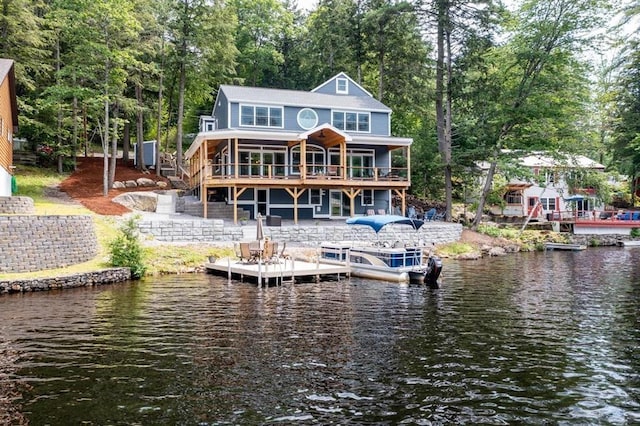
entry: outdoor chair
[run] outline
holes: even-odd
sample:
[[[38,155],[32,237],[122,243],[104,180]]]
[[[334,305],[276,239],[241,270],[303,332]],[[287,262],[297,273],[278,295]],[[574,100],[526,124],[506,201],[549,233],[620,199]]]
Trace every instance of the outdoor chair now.
[[[386,214],[386,210],[384,209],[378,209],[377,214],[380,215],[384,215]]]
[[[265,263],[269,263],[274,254],[274,243],[270,241],[266,241],[264,244],[264,248],[262,254],[262,258]]]
[[[445,219],[446,214],[446,210],[441,213],[437,213],[434,218],[433,220],[437,221],[441,221]]]
[[[375,215],[375,210],[373,209],[368,209],[366,214],[368,215],[366,216],[371,216]]]
[[[426,221],[430,221],[434,220],[437,215],[437,211],[435,208],[431,208],[431,209],[424,213],[424,220]]]
[[[252,257],[249,243],[244,242],[240,242],[242,243],[239,243],[240,251],[240,260],[245,263],[250,262],[252,261],[253,257]]]

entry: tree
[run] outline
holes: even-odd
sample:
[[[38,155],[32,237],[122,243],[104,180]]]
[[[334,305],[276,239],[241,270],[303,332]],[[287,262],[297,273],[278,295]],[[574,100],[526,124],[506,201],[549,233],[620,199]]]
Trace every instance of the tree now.
[[[212,83],[221,82],[234,73],[235,59],[237,52],[234,46],[232,36],[237,21],[231,12],[221,1],[193,0],[171,0],[167,12],[168,37],[172,45],[172,59],[175,69],[175,79],[177,86],[176,158],[178,167],[182,167],[183,159],[183,139],[185,108],[185,99],[187,88],[187,77],[189,77],[189,85],[198,89],[201,97],[203,86],[212,89]],[[209,97],[211,90],[204,92]]]
[[[491,67],[500,71],[492,75],[494,87],[499,85],[497,102],[487,120],[492,121],[493,136],[486,141],[490,150],[489,167],[478,203],[478,207],[472,228],[476,229],[481,219],[487,197],[490,192],[498,161],[503,148],[541,149],[558,148],[558,129],[546,127],[553,124],[565,100],[555,96],[566,87],[568,73],[567,69],[573,61],[574,55],[588,40],[582,36],[600,22],[601,15],[598,8],[602,6],[598,0],[577,3],[570,0],[559,0],[552,3],[539,0],[533,0],[524,3],[517,17],[518,26],[512,40],[503,48],[489,50]],[[527,138],[518,138],[526,134]],[[558,72],[564,79],[559,78]]]

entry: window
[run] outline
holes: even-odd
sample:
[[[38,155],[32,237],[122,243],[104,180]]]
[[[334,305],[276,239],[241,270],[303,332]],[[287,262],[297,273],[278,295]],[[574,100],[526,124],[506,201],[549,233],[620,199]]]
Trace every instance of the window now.
[[[362,192],[362,205],[365,206],[370,206],[374,205],[373,190],[369,189],[363,189]]]
[[[540,201],[544,210],[556,211],[556,199],[554,198],[540,198]]]
[[[285,176],[285,166],[286,154],[284,149],[280,150],[256,147],[253,149],[244,148],[239,151],[240,163],[240,169],[239,174],[242,176],[263,176],[267,177],[280,176]]]
[[[375,163],[373,151],[365,150],[350,150],[348,153],[347,164],[349,168],[348,173],[351,178],[373,178],[374,165]]]
[[[309,189],[309,204],[314,205],[320,205],[322,204],[321,199],[321,190],[319,189]]]
[[[338,129],[353,132],[362,132],[366,133],[370,131],[370,113],[362,113],[338,111],[333,111],[332,116],[332,125]]]
[[[522,203],[522,196],[521,192],[516,190],[512,190],[507,192],[504,197],[508,205],[509,204],[514,204],[521,205]]]
[[[241,106],[240,123],[242,126],[263,127],[283,127],[283,108],[279,107],[253,106],[246,105]]]
[[[311,145],[306,146],[306,165],[308,174],[325,174],[325,152],[323,148]],[[291,174],[300,174],[300,146],[297,146],[291,149]]]
[[[336,80],[336,93],[341,94],[348,94],[348,80],[344,78],[339,78],[337,79]]]

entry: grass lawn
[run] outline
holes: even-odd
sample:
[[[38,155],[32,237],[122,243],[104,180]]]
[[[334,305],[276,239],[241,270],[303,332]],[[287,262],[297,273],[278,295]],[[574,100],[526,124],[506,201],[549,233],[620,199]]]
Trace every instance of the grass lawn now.
[[[54,188],[66,178],[69,174],[58,174],[53,170],[24,166],[20,166],[18,182],[18,192],[14,195],[31,197],[34,201],[36,215],[87,215],[92,216],[98,241],[98,255],[90,261],[62,268],[24,273],[0,273],[0,279],[15,280],[46,277],[53,277],[97,270],[110,267],[109,243],[115,239],[118,234],[121,221],[120,217],[97,215],[83,206],[64,203],[58,203],[46,196],[47,188]],[[186,246],[177,246],[169,244],[144,247],[144,257],[148,275],[192,272],[200,268],[209,256],[225,257],[234,255],[233,249],[214,247],[204,244],[193,244]]]

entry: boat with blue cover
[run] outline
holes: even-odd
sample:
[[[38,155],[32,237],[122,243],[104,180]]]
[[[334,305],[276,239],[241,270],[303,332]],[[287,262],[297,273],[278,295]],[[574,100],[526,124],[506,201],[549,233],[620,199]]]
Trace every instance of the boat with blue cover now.
[[[320,257],[323,263],[330,263],[348,265],[352,275],[368,278],[401,282],[422,283],[437,287],[439,277],[442,270],[442,262],[440,258],[429,253],[425,253],[424,248],[416,245],[405,244],[398,241],[394,243],[382,242],[378,240],[370,243],[356,242],[322,243]],[[405,225],[410,226],[416,231],[424,225],[424,221],[397,215],[373,215],[350,218],[345,222],[349,225],[358,225],[370,227],[377,234],[388,225]]]

